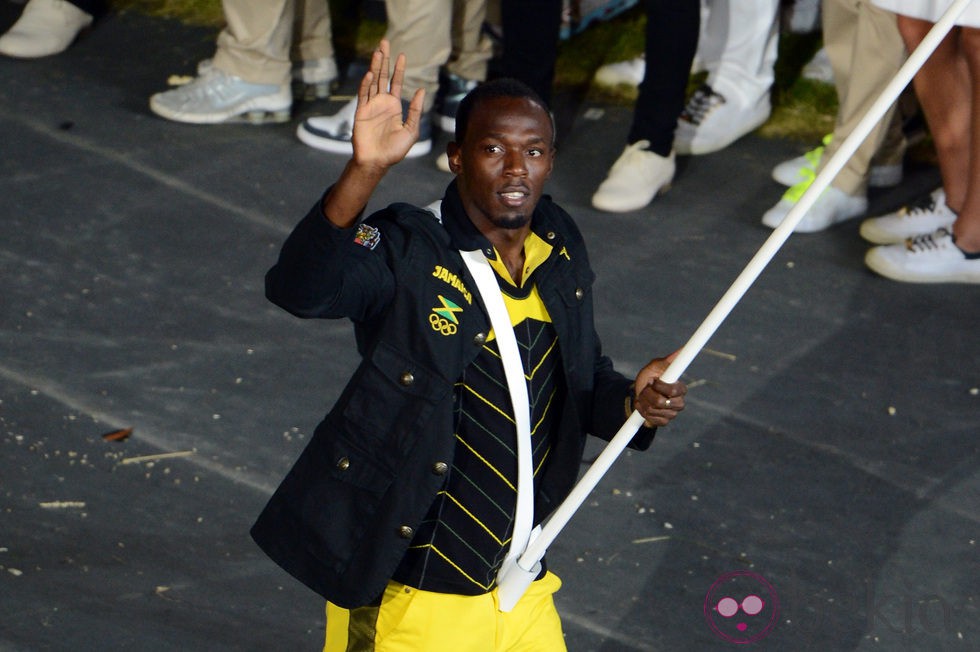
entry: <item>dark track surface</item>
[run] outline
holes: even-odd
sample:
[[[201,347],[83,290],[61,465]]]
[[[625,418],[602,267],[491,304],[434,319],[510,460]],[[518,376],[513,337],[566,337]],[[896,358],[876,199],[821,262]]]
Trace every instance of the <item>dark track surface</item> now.
[[[187,74],[213,49],[213,32],[131,14],[111,15],[62,56],[31,62],[0,60],[0,479],[0,650],[317,650],[322,645],[323,603],[267,560],[247,537],[251,523],[356,364],[350,324],[298,321],[265,301],[261,282],[285,235],[340,170],[344,160],[305,147],[292,136],[296,125],[191,127],[167,122],[150,114],[146,100],[173,74]],[[867,272],[856,220],[820,234],[793,236],[684,377],[691,387],[689,410],[643,454],[626,455],[615,467],[549,552],[550,565],[565,581],[558,599],[571,651],[726,650],[739,647],[713,633],[704,615],[705,596],[720,576],[746,570],[766,578],[780,607],[768,636],[754,644],[763,650],[974,650],[980,648],[980,478],[977,434],[980,429],[980,287],[894,284]],[[758,218],[782,193],[768,171],[805,146],[750,136],[718,154],[684,160],[673,190],[637,214],[605,215],[589,207],[590,193],[622,148],[631,112],[560,97],[561,152],[549,190],[579,222],[590,244],[605,351],[629,374],[649,358],[679,348],[768,235]],[[391,173],[375,203],[432,201],[449,181],[429,157],[406,162]],[[871,194],[872,214],[890,210],[938,185],[934,168],[911,167],[902,188]],[[126,442],[105,442],[101,434],[130,426],[135,432]],[[0,30],[14,21],[19,7],[2,2]],[[333,111],[339,102],[299,106],[299,114]],[[773,613],[766,610],[749,625],[761,631]]]

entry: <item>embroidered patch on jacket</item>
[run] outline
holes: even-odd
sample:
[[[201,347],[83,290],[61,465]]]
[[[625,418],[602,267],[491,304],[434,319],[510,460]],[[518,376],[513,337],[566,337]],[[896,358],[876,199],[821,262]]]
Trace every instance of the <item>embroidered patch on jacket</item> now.
[[[459,291],[468,304],[472,304],[472,295],[458,275],[455,274],[446,268],[440,265],[436,265],[432,273],[432,276],[448,284]]]
[[[458,321],[455,313],[461,313],[463,309],[452,301],[441,295],[437,295],[442,307],[438,306],[433,308],[429,316],[429,322],[433,329],[445,336],[456,334]]]
[[[372,250],[377,246],[380,241],[380,232],[378,228],[367,224],[360,224],[355,232],[354,243]]]

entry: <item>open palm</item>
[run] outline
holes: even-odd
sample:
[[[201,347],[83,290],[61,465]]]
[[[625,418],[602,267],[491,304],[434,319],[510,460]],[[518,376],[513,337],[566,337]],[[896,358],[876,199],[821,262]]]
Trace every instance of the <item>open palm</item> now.
[[[362,79],[358,92],[358,103],[353,127],[352,140],[355,160],[360,164],[387,168],[403,159],[411,147],[418,139],[424,93],[422,89],[417,90],[411,101],[407,115],[403,121],[401,94],[405,63],[405,56],[400,54],[397,58],[389,80],[390,52],[388,41],[382,40],[377,50],[373,53],[369,70]]]

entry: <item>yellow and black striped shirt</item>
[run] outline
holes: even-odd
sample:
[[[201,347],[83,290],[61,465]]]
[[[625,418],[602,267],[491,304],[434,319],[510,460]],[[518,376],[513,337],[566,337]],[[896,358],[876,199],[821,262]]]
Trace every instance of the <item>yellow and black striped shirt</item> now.
[[[469,595],[482,594],[494,588],[496,575],[508,549],[515,519],[517,471],[515,420],[496,339],[491,332],[480,354],[455,385],[455,456],[445,484],[434,501],[393,578],[398,582],[424,590]],[[560,412],[565,393],[557,338],[550,318],[534,284],[534,273],[552,253],[552,247],[532,232],[525,242],[525,266],[521,285],[517,287],[498,256],[491,260],[515,333],[528,387],[535,489],[551,448],[552,426]]]

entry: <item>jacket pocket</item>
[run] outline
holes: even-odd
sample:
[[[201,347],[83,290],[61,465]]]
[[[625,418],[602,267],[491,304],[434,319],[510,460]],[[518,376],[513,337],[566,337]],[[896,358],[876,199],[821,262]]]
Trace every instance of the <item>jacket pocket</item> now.
[[[305,530],[304,542],[310,552],[319,559],[329,564],[339,573],[343,572],[362,541],[368,525],[374,521],[383,497],[392,484],[393,474],[377,461],[377,455],[369,452],[343,434],[332,433],[320,437],[310,447],[304,470],[297,472],[305,476],[300,481],[306,488],[299,497],[299,516]]]
[[[361,446],[366,448],[379,447],[378,461],[394,470],[412,447],[420,430],[431,417],[433,408],[450,389],[449,384],[425,367],[382,342],[376,348],[369,358],[363,361],[351,386],[351,392],[342,411],[343,427],[357,438]]]

